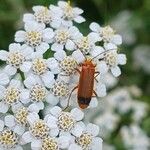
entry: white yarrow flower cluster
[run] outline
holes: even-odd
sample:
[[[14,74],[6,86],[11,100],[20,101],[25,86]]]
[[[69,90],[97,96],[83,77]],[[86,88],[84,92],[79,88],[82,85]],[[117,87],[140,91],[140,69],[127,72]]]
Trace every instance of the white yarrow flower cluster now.
[[[61,149],[76,150],[102,150],[102,139],[98,137],[99,131],[99,127],[91,123],[87,125],[83,122],[84,117],[84,113],[81,109],[97,107],[98,103],[98,97],[104,97],[106,94],[106,89],[105,82],[103,78],[110,70],[115,77],[120,75],[121,71],[118,65],[124,65],[126,62],[126,55],[118,53],[118,46],[122,43],[121,36],[115,33],[111,27],[101,27],[96,23],[92,23],[90,26],[91,32],[87,35],[82,34],[78,28],[73,24],[75,22],[80,24],[86,20],[82,17],[83,10],[77,7],[72,7],[69,2],[59,1],[57,6],[51,5],[49,7],[39,6],[33,6],[33,13],[26,13],[23,18],[24,25],[24,29],[17,31],[15,35],[14,43],[9,45],[8,51],[2,50],[0,52],[0,60],[6,63],[6,64],[0,72],[0,115],[3,117],[0,117],[0,149],[7,150],[22,150],[24,146],[29,145],[31,150],[57,150]],[[89,86],[93,86],[91,97],[88,103],[84,100],[78,101],[77,95],[77,91],[73,90],[79,87],[79,80],[83,68],[91,69],[91,65],[93,74],[92,77],[94,80]],[[73,107],[69,112],[64,108],[71,105]],[[91,77],[85,75],[84,76],[88,81]],[[75,107],[74,102],[78,102],[78,106]],[[80,106],[80,103],[87,103],[85,105]],[[45,113],[46,108],[48,108],[48,113]]]

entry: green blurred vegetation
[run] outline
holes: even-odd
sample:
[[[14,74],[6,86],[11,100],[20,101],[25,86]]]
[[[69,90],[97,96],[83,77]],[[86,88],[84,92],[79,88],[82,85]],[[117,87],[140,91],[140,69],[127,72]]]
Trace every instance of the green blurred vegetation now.
[[[127,45],[123,44],[120,50],[127,54],[128,61],[127,65],[122,67],[122,71],[123,71],[122,75],[119,80],[119,85],[122,86],[136,85],[142,90],[143,94],[139,99],[145,101],[150,107],[150,85],[149,74],[145,72],[141,69],[135,69],[133,64],[133,60],[132,53],[134,48],[139,45],[149,45],[150,43],[150,0],[72,0],[71,3],[76,5],[84,10],[84,16],[88,22],[82,24],[78,26],[83,33],[87,34],[89,31],[88,27],[91,22],[95,21],[101,24],[101,25],[105,25],[109,24],[111,20],[117,16],[119,12],[126,10],[130,11],[132,15],[128,23],[133,30],[136,36],[136,40],[133,44]],[[27,12],[31,12],[32,6],[37,5],[44,5],[48,6],[50,4],[56,4],[58,0],[0,0],[0,49],[7,49],[9,44],[14,41],[14,35],[16,30],[21,29],[23,25],[22,21],[23,13]],[[141,125],[150,137],[150,109],[147,117],[143,121]],[[114,137],[112,141],[108,139],[109,143],[114,143],[118,149],[123,150],[119,135],[112,133]],[[127,124],[131,121],[126,115],[124,121],[123,119],[121,123]]]

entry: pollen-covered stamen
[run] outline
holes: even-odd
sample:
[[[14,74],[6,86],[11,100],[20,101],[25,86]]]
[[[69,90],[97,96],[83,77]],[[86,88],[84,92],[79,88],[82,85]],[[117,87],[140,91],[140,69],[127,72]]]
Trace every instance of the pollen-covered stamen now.
[[[41,58],[36,58],[38,59],[33,60],[32,69],[35,74],[40,75],[44,74],[48,69],[48,68],[47,64],[45,60]]]
[[[63,11],[64,11],[64,19],[72,20],[74,18],[74,14],[73,9],[70,5],[69,3],[68,5],[66,5]]]
[[[13,53],[9,53],[7,60],[7,64],[9,64],[14,67],[19,68],[20,66],[21,65],[22,65],[25,60],[25,57],[19,52],[15,52]]]
[[[77,68],[78,65],[75,59],[69,56],[67,56],[59,63],[61,64],[59,64],[61,69],[67,74],[73,74],[74,73],[76,68]]]
[[[34,137],[42,139],[43,138],[47,137],[50,129],[49,128],[46,123],[42,120],[39,120],[33,124],[30,128],[30,131]]]
[[[112,66],[113,67],[117,65],[117,53],[115,52],[107,52],[109,53],[105,53],[104,56],[104,60],[106,61],[107,65]]]
[[[29,31],[28,33],[27,31],[26,38],[26,43],[31,46],[34,47],[35,47],[41,44],[42,40],[42,34],[40,32],[36,31]]]
[[[57,142],[54,138],[48,137],[46,138],[44,138],[42,142],[42,145],[41,150],[58,150],[59,148],[58,147],[58,143]]]
[[[18,123],[25,126],[26,124],[27,126],[27,118],[28,112],[27,108],[23,107],[19,109],[18,109],[15,115],[15,116],[17,123]]]
[[[69,94],[69,90],[67,84],[63,81],[56,81],[51,90],[53,94],[54,95],[58,97],[68,96],[67,95]]]
[[[107,27],[103,27],[100,33],[100,36],[102,36],[105,42],[106,40],[106,42],[110,41],[110,40],[114,34],[114,30],[109,26],[105,26]]]
[[[31,88],[30,95],[31,100],[34,101],[38,102],[43,101],[46,97],[46,92],[47,94],[46,89],[44,86],[37,84],[35,85]]]
[[[58,118],[58,124],[59,128],[63,131],[67,131],[66,132],[71,130],[74,126],[76,121],[75,120],[71,114],[67,112],[62,112]]]
[[[79,41],[77,43],[77,47],[80,49],[78,50],[82,50],[80,51],[84,53],[84,54],[88,54],[90,51],[92,46],[90,44],[88,37],[84,37]]]
[[[85,150],[91,145],[92,141],[92,135],[88,133],[83,133],[81,136],[76,138],[76,143],[82,147],[83,149],[84,150]]]
[[[55,33],[55,38],[56,42],[61,44],[65,44],[70,37],[70,36],[69,32],[65,29],[58,29]]]
[[[5,92],[4,95],[4,99],[6,103],[10,105],[18,102],[20,98],[20,90],[14,87],[8,87]]]
[[[0,133],[0,144],[3,148],[12,149],[10,148],[15,148],[15,147],[18,143],[18,138],[17,134],[12,131],[8,129],[6,129]]]
[[[44,7],[46,8],[44,8],[41,10],[34,13],[35,19],[36,21],[40,23],[44,23],[49,24],[50,23],[52,19],[50,11],[49,12],[48,8]]]

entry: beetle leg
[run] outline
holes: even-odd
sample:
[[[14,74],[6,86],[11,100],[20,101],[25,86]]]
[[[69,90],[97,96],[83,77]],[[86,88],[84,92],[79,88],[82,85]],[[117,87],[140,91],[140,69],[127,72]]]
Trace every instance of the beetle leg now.
[[[93,90],[94,96],[92,97],[98,97],[97,93],[95,93],[97,92]]]
[[[99,81],[95,78],[101,73],[99,72],[95,72],[95,77],[94,77],[96,81],[97,82]]]
[[[72,94],[78,87],[78,85],[75,87],[74,87],[69,95],[67,103],[67,106],[62,110],[65,110],[69,107],[70,103],[70,99]]]
[[[80,75],[81,73],[81,71],[80,70],[76,68],[76,70]]]

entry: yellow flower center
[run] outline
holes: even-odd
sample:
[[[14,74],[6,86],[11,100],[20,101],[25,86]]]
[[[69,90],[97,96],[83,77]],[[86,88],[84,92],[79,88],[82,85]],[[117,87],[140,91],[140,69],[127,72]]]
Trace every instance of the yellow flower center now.
[[[10,105],[15,103],[19,101],[20,97],[20,90],[14,87],[8,87],[5,92],[4,95],[4,99],[6,103]]]
[[[42,139],[43,138],[47,137],[49,132],[49,128],[46,123],[42,120],[40,120],[36,122],[30,127],[30,130],[32,134],[34,137]]]
[[[8,56],[7,63],[17,68],[21,67],[19,66],[22,65],[25,60],[25,58],[22,54],[18,52],[13,52],[15,53],[10,53]]]
[[[27,31],[26,38],[26,43],[31,46],[34,47],[35,47],[41,44],[42,40],[42,34],[40,32],[36,31],[29,31],[28,33]]]
[[[16,133],[13,132],[13,131],[6,129],[0,133],[0,144],[3,148],[12,149],[10,148],[15,148],[15,147],[18,143],[18,138],[16,134]]]
[[[48,137],[44,139],[43,139],[42,143],[42,147],[41,150],[58,150],[59,148],[58,149],[58,144],[54,138]]]
[[[58,120],[58,125],[61,130],[66,131],[70,131],[74,126],[76,121],[75,120],[70,113],[66,112],[62,112],[59,117]]]
[[[48,69],[48,67],[45,60],[41,58],[38,58],[34,60],[32,65],[32,69],[35,74],[40,75],[44,74]]]

